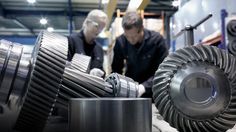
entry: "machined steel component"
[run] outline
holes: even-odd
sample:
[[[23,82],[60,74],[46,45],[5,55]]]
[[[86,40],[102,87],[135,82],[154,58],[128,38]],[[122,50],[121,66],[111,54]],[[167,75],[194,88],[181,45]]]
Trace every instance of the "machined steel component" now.
[[[0,127],[1,131],[12,131],[12,127],[13,128],[20,110],[20,106],[22,105],[22,97],[24,96],[26,88],[25,89],[26,81],[27,79],[28,81],[28,71],[29,71],[31,55],[25,53],[25,52],[22,45],[4,40],[0,40],[0,94],[1,92],[0,99]]]
[[[159,111],[166,121],[170,123],[170,125],[182,132],[201,132],[205,131],[214,132],[222,132],[233,127],[236,122],[235,110],[236,96],[235,86],[236,82],[236,61],[235,57],[223,50],[216,47],[208,46],[194,46],[192,47],[188,47],[178,50],[167,57],[159,67],[155,74],[153,82],[153,96],[155,104]]]
[[[38,37],[34,50],[31,55],[25,53],[22,45],[3,40],[0,41],[0,86],[0,107],[2,110],[0,117],[1,131],[13,131],[13,128],[19,131],[42,131],[49,115],[50,115],[55,104],[56,99],[58,95],[59,89],[67,58],[68,47],[68,43],[67,38],[62,36],[46,32],[42,32]]]
[[[112,85],[114,92],[113,90],[114,96],[119,97],[138,97],[138,83],[136,82],[132,79],[128,77],[124,76],[121,75],[116,73],[113,73],[109,75],[105,80],[107,82],[111,84]]]
[[[39,35],[31,55],[27,54],[24,54],[24,49],[22,45],[2,40],[0,42],[0,95],[0,124],[8,124],[6,125],[0,126],[0,129],[4,131],[12,131],[14,126],[14,130],[27,132],[30,131],[42,131],[57,102],[61,106],[67,109],[68,102],[70,98],[77,98],[94,97],[98,98],[103,97],[137,97],[137,91],[138,84],[131,79],[117,74],[113,74],[108,77],[110,78],[105,80],[102,78],[87,74],[90,62],[90,57],[76,54],[70,63],[65,60],[67,60],[68,46],[68,41],[66,37],[48,32],[41,32]],[[3,122],[6,120],[7,118],[7,122]]]
[[[21,56],[23,52],[23,46],[19,44],[8,42],[10,41],[0,40],[0,51],[1,57],[0,55],[1,64],[3,65],[0,65],[0,101],[3,103],[7,103],[7,102],[9,99],[10,94],[15,82],[14,81],[16,80],[14,80],[17,74],[16,74],[19,67]]]
[[[82,72],[78,69],[70,66],[66,67],[63,75],[63,79],[57,102],[59,107],[60,106],[61,106],[67,109],[68,107],[68,102],[70,98],[91,98],[98,97],[96,98],[105,97],[137,97],[138,95],[138,83],[129,78],[116,73],[114,73],[110,75],[104,80],[103,78],[92,75]],[[73,62],[77,60],[73,58],[71,65],[75,65]],[[78,59],[81,58],[80,56]]]
[[[151,99],[145,98],[89,98],[87,99],[71,99],[69,105],[69,120],[70,132],[126,132],[151,132],[152,122],[152,114]]]
[[[67,58],[68,48],[68,41],[66,37],[60,35],[54,34],[47,32],[42,32],[38,37],[32,56],[32,65],[31,69],[30,78],[27,88],[27,92],[24,98],[24,102],[23,104],[16,123],[15,129],[22,131],[42,131],[46,122],[52,111],[56,101],[58,94],[65,66]]]

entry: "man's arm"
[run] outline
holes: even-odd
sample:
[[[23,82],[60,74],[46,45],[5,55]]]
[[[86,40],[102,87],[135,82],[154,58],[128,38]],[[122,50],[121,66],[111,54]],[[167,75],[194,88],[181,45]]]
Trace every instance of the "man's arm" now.
[[[147,80],[142,83],[142,84],[145,88],[145,90],[146,94],[150,95],[152,92],[153,81],[154,75],[159,66],[166,57],[168,54],[169,53],[168,50],[166,42],[162,36],[160,36],[158,40],[156,42],[156,51],[154,55],[155,56],[153,61],[151,65],[152,65],[150,70],[152,70],[153,76],[149,77]]]
[[[103,60],[104,54],[104,52],[101,46],[97,43],[95,47],[94,48],[94,52],[93,50],[94,54],[94,58],[92,58],[90,69],[97,68],[103,71],[104,71],[103,67],[103,63],[104,59]]]
[[[122,74],[122,70],[124,67],[124,58],[123,51],[123,47],[121,47],[121,45],[120,40],[119,42],[116,38],[116,42],[113,50],[114,52],[114,54],[112,64],[112,72],[116,72],[117,73]]]

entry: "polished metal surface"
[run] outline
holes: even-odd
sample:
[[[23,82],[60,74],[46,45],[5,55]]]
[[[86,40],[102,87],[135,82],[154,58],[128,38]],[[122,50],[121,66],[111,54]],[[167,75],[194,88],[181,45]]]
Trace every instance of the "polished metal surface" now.
[[[236,72],[236,61],[235,57],[225,51],[213,46],[191,46],[193,47],[188,47],[178,50],[167,57],[159,67],[155,74],[153,82],[153,96],[155,104],[159,111],[166,121],[170,123],[170,125],[176,128],[181,132],[201,132],[205,131],[214,132],[223,132],[233,127],[236,122],[235,109],[236,100],[234,99],[236,96],[235,86],[236,82],[235,76]]]
[[[20,110],[20,106],[22,105],[22,97],[24,96],[25,92],[25,84],[27,79],[31,56],[31,55],[27,54],[23,49],[23,45],[22,45],[4,40],[0,40],[0,55],[1,53],[0,60],[1,73],[0,78],[1,78],[0,83],[1,98],[0,107],[1,110],[0,115],[0,127],[1,131],[11,132],[13,128]]]
[[[151,132],[152,122],[152,114],[151,99],[143,98],[86,98],[81,99],[71,99],[69,105],[69,122],[70,132]]]
[[[114,93],[116,97],[138,97],[138,83],[134,81],[134,80],[130,78],[116,73],[113,73],[108,76],[106,76],[108,77],[104,80],[109,83],[113,86]]]
[[[13,42],[10,46],[10,49],[7,56],[9,56],[7,60],[4,62],[6,66],[4,70],[2,71],[1,75],[0,90],[0,101],[7,102],[9,97],[9,94],[13,88],[14,78],[16,77],[16,73],[18,69],[20,61],[21,56],[23,51],[23,46],[15,43],[13,45]]]

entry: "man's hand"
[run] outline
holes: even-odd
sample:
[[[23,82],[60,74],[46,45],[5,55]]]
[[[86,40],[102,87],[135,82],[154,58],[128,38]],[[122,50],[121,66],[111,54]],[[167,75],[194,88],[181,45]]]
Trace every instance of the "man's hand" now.
[[[101,70],[97,68],[92,68],[94,69],[91,69],[89,74],[92,75],[96,76],[101,77],[104,75],[104,72]]]
[[[141,97],[145,92],[145,87],[141,84],[139,84],[138,89],[138,97]]]

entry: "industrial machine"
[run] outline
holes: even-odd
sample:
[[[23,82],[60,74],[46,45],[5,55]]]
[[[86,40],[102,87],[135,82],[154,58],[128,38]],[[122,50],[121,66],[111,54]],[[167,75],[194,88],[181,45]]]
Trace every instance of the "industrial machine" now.
[[[25,132],[30,131],[43,131],[45,125],[48,119],[52,114],[54,108],[57,107],[67,109],[69,98],[110,97],[138,97],[138,83],[127,77],[115,73],[108,76],[105,80],[101,78],[87,74],[87,70],[90,61],[88,57],[84,57],[76,54],[71,63],[67,62],[68,44],[67,38],[60,35],[47,32],[41,32],[37,39],[32,55],[28,55],[24,54],[24,49],[22,45],[3,40],[0,41],[0,102],[0,128],[2,132],[21,131]]]

